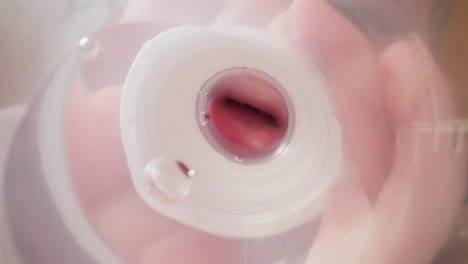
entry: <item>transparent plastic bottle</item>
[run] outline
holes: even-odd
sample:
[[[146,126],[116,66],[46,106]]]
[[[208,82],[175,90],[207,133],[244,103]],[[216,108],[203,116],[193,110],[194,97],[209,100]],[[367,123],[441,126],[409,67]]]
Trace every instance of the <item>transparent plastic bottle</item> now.
[[[41,84],[17,130],[9,151],[2,186],[2,212],[5,234],[1,241],[6,263],[16,264],[75,263],[160,263],[305,264],[319,231],[330,194],[338,181],[360,173],[358,161],[345,143],[349,130],[337,98],[330,90],[334,84],[321,63],[304,59],[304,52],[274,32],[266,30],[260,20],[245,25],[232,18],[178,25],[167,19],[162,23],[117,21],[125,6],[121,1],[102,1],[89,10],[89,17],[96,13],[109,15],[97,31],[76,39],[74,48],[67,50]],[[426,20],[430,10],[416,8],[428,5],[394,2],[330,1],[331,5],[363,33],[377,54],[410,32],[416,32],[430,44],[435,32]],[[434,152],[439,151],[439,141],[448,134],[455,138],[454,155],[464,156],[466,122],[460,119],[445,120],[439,113],[436,99],[432,105],[431,119],[403,128],[389,128],[385,134],[398,145],[400,135],[414,134],[411,143],[418,149],[418,135],[430,133]],[[384,123],[386,116],[377,116],[375,123]],[[84,15],[78,22],[87,23]],[[385,96],[377,93],[371,95],[380,98]]]

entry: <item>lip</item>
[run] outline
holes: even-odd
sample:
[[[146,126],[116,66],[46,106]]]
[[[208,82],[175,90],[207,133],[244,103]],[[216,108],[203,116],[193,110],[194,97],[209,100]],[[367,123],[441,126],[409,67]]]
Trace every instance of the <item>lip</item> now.
[[[230,144],[241,148],[247,151],[262,152],[268,152],[274,150],[279,144],[285,136],[288,125],[288,111],[286,103],[283,97],[274,84],[256,75],[245,72],[240,72],[225,76],[215,82],[210,93],[210,104],[209,109],[212,121],[222,139]]]
[[[269,114],[276,118],[280,126],[287,126],[288,116],[288,112],[287,107],[282,95],[280,93],[272,84],[267,81],[253,75],[247,74],[239,74],[237,75],[229,76],[223,80],[223,85],[217,88],[213,96],[223,96],[234,100],[243,104],[245,104]]]

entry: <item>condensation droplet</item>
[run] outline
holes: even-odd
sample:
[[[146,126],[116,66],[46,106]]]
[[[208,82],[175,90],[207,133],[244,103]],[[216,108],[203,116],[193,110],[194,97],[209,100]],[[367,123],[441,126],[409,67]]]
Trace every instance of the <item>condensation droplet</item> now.
[[[185,164],[179,161],[160,158],[156,158],[148,163],[145,167],[143,171],[145,178],[147,178],[150,185],[149,195],[162,194],[167,201],[180,201],[188,197],[192,189],[193,183],[192,179],[196,174],[196,170],[188,168]],[[150,188],[156,188],[157,192],[152,192]]]
[[[201,112],[200,113],[200,121],[202,125],[207,125],[211,117],[209,113],[203,111]]]
[[[184,175],[189,178],[191,178],[195,176],[197,172],[196,171],[196,170],[188,168],[188,166],[182,162],[181,161],[177,161],[177,166],[178,164],[179,168]]]
[[[88,37],[84,37],[80,39],[78,44],[79,50],[83,53],[88,57],[92,58],[97,57],[101,50],[102,50],[102,46],[100,42],[94,39]]]
[[[233,159],[237,162],[242,162],[243,160],[244,159],[240,156],[237,156]]]

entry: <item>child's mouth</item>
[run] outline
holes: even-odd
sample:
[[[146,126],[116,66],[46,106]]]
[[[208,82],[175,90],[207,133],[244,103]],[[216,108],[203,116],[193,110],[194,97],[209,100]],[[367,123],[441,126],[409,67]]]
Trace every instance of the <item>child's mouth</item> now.
[[[275,149],[281,142],[285,134],[288,127],[288,111],[286,103],[283,97],[273,84],[257,76],[242,72],[227,76],[216,81],[211,88],[210,99],[208,106],[211,121],[216,132],[221,139],[243,150],[255,152],[268,152]]]

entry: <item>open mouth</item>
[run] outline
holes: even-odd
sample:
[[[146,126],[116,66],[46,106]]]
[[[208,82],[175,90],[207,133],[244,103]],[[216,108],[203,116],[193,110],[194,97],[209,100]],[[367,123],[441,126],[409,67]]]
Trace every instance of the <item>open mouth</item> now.
[[[206,106],[210,121],[209,130],[216,141],[227,151],[235,155],[240,155],[244,157],[264,155],[267,155],[275,151],[284,139],[288,126],[288,108],[283,96],[277,88],[277,84],[274,83],[265,76],[264,77],[257,73],[249,72],[252,70],[234,69],[223,73],[209,84],[209,94]]]

